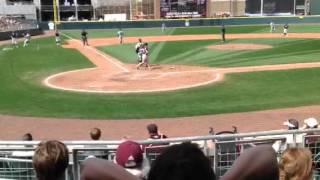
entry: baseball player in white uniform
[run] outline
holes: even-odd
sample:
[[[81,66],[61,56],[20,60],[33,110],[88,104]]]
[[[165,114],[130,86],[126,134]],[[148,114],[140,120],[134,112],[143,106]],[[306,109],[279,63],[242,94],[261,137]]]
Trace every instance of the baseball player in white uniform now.
[[[150,70],[149,60],[148,56],[149,54],[148,43],[144,43],[140,48],[139,50],[142,56],[142,62],[140,62],[136,67],[137,69],[141,69],[139,68],[143,65]]]
[[[31,36],[29,32],[27,32],[24,37],[25,38],[23,47],[26,47],[30,42]]]
[[[137,55],[138,59],[139,64],[141,61],[142,63],[142,55],[140,51],[140,49],[143,45],[142,39],[140,37],[138,41],[138,42],[135,46],[135,51]]]
[[[120,29],[117,33],[120,45],[121,43],[122,45],[123,41],[124,32]]]

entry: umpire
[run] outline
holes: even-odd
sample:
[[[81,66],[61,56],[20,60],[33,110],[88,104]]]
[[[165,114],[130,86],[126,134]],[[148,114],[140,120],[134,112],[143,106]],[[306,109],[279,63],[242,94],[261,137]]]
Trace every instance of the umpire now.
[[[226,30],[224,24],[222,24],[221,29],[222,42],[225,42],[226,38],[225,40],[225,36]]]

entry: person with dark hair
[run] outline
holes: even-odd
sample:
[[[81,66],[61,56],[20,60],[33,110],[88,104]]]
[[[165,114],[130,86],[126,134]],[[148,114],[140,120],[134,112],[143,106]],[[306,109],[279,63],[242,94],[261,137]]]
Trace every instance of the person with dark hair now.
[[[298,130],[299,128],[299,124],[298,120],[291,118],[292,119],[288,119],[288,121],[284,122],[283,125],[288,126],[288,130]]]
[[[83,41],[83,46],[87,46],[85,45],[89,46],[88,42],[88,38],[87,37],[88,33],[83,29],[81,33],[82,43]]]
[[[27,133],[23,135],[22,138],[23,141],[32,141],[33,139],[32,135],[30,134],[32,133]]]
[[[209,160],[199,148],[196,144],[188,143],[183,143],[181,144],[173,145],[164,150],[152,164],[148,176],[147,180],[216,180],[215,174],[212,168]]]
[[[150,140],[151,139],[162,139],[167,138],[167,136],[158,132],[158,126],[156,124],[152,123],[150,124],[148,124],[147,127],[148,132]]]
[[[91,128],[90,135],[91,139],[94,140],[99,140],[101,136],[101,130],[98,128],[93,128],[92,130]]]
[[[64,179],[64,175],[69,162],[69,155],[68,150],[65,144],[59,141],[55,140],[52,140],[48,141],[44,141],[39,144],[35,151],[33,158],[33,166],[35,170],[36,174],[38,180],[60,180]]]
[[[260,146],[256,146],[249,149],[243,152],[235,161],[232,166],[220,179],[221,180],[279,180],[279,171],[277,159],[277,155],[272,146],[264,145]]]

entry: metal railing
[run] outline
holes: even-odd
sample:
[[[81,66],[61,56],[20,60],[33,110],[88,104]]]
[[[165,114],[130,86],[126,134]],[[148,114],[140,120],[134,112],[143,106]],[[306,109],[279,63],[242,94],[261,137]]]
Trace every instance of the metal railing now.
[[[145,157],[152,163],[165,148],[173,144],[184,142],[193,142],[198,144],[205,154],[212,161],[212,166],[219,177],[223,175],[232,165],[236,159],[245,149],[262,144],[271,144],[279,155],[288,147],[294,147],[299,146],[309,148],[313,154],[313,158],[316,169],[315,172],[315,177],[318,177],[318,171],[320,168],[320,134],[316,136],[320,129],[309,129],[307,130],[284,130],[234,134],[220,135],[196,136],[191,137],[173,138],[154,140],[145,140],[139,141],[144,147],[149,144],[162,146],[154,151],[149,148],[145,148]],[[32,167],[32,162],[33,150],[40,141],[0,141],[0,179],[35,179],[35,174]],[[66,174],[66,179],[79,179],[81,171],[81,164],[86,158],[93,157],[97,157],[112,161],[114,160],[117,147],[122,141],[63,141],[68,146],[70,154],[70,167]]]

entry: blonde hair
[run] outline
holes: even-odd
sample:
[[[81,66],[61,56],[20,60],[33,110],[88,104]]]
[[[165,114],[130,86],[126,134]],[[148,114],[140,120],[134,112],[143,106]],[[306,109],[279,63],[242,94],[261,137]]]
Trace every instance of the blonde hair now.
[[[309,149],[303,148],[288,148],[283,154],[280,160],[279,164],[280,180],[310,180],[312,177],[312,169],[313,171],[312,164],[312,155]]]

